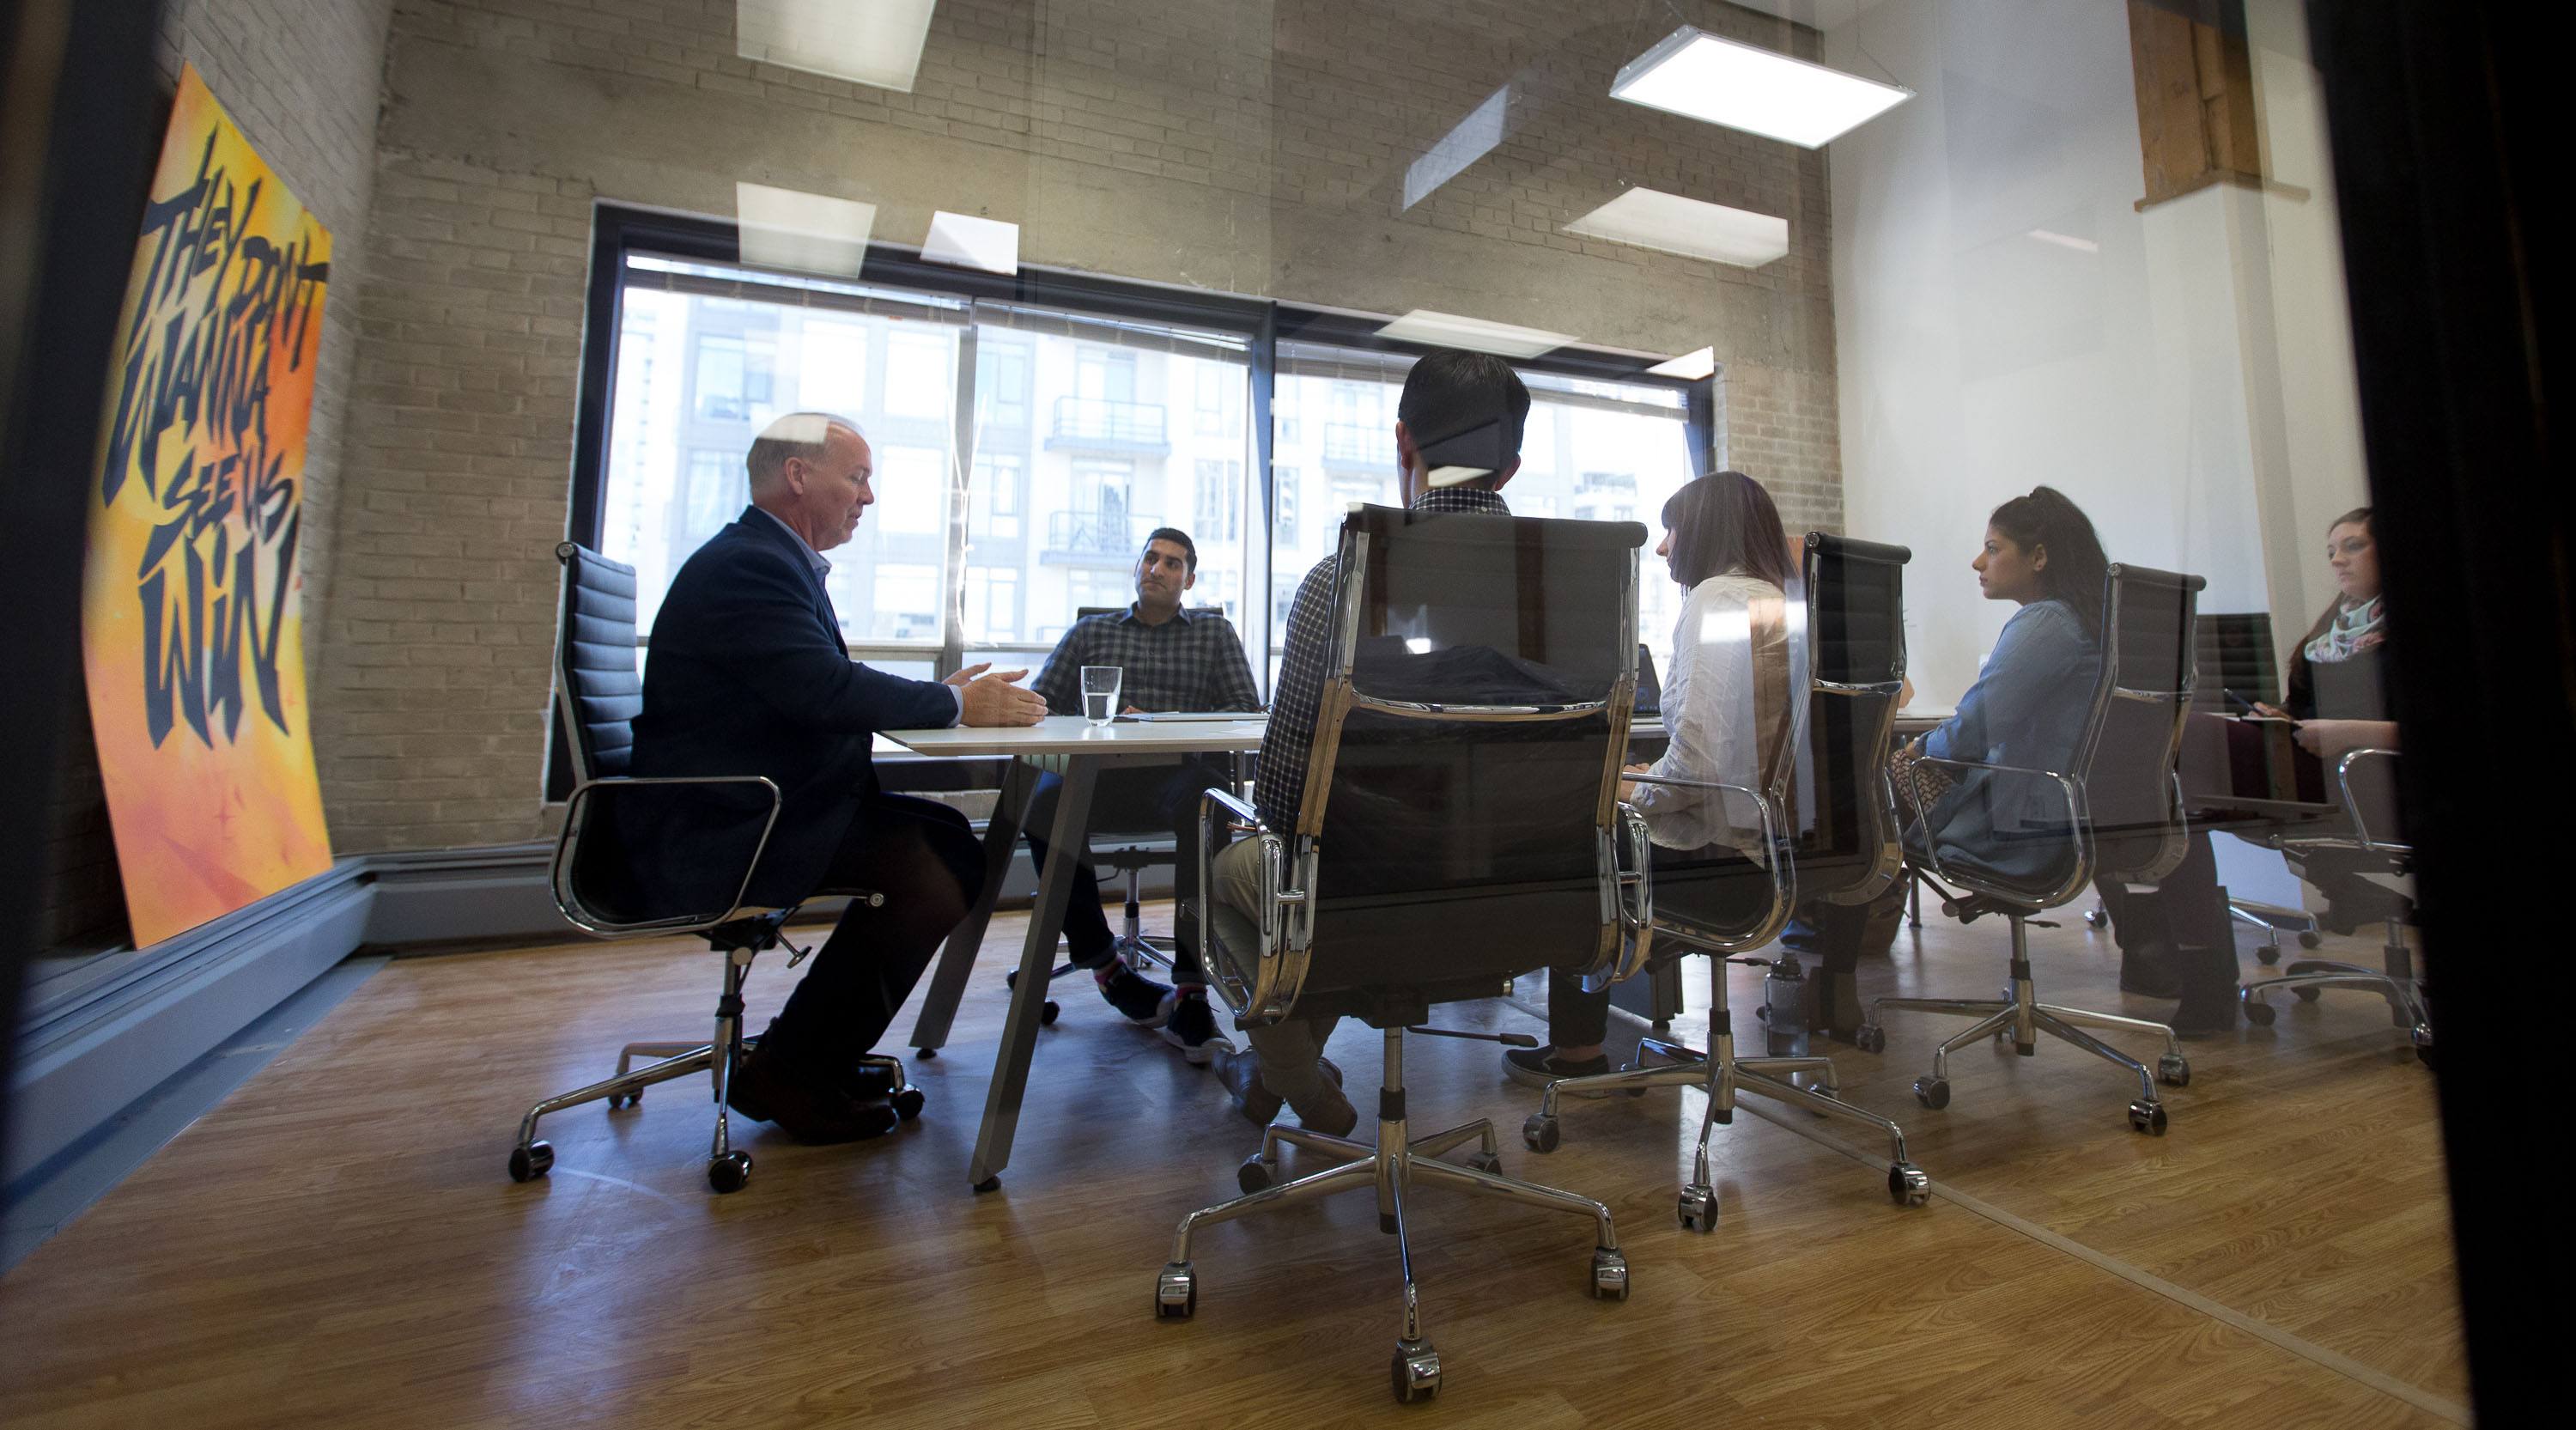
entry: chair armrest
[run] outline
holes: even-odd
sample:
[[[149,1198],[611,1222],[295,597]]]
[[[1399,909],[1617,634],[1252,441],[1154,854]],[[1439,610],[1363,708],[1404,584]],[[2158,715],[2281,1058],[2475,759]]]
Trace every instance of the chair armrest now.
[[[1311,927],[1312,899],[1309,887],[1288,888],[1287,842],[1263,821],[1254,805],[1229,789],[1209,786],[1200,799],[1198,865],[1202,954],[1215,954],[1217,889],[1213,866],[1218,851],[1235,841],[1219,838],[1221,822],[1261,842],[1257,909],[1250,911],[1259,931],[1257,958],[1248,978],[1225,957],[1205,957],[1206,972],[1245,1021],[1268,1023],[1284,1017],[1303,981]]]
[[[740,909],[781,810],[782,796],[775,783],[765,776],[668,776],[664,777],[613,777],[584,781],[572,791],[550,871],[550,881],[559,912],[574,925],[597,935],[620,936],[659,932],[681,932],[713,927],[731,920]],[[767,794],[768,807],[760,831],[724,912],[711,916],[686,914],[650,920],[620,921],[602,918],[590,912],[570,887],[571,858],[584,824],[582,817],[584,806],[596,792],[643,788],[726,785],[757,788]]]
[[[1785,816],[1776,797],[1769,793],[1736,783],[1661,776],[1640,775],[1627,777],[1631,783],[1742,794],[1752,801],[1760,817],[1760,832],[1764,848],[1771,853],[1765,868],[1772,888],[1771,908],[1754,930],[1760,936],[1718,940],[1703,930],[1671,929],[1676,933],[1699,942],[1722,943],[1721,953],[1741,952],[1769,942],[1787,921],[1792,895],[1794,854],[1787,836]]]
[[[1994,888],[1985,878],[1957,873],[1943,866],[1929,816],[1934,802],[1923,782],[1922,770],[1926,765],[1959,772],[1982,771],[1995,776],[2046,781],[2057,790],[2066,807],[2070,839],[2078,846],[2079,858],[2076,871],[2085,877],[2068,881],[2071,887],[2061,887],[2056,898],[2040,900],[2043,907],[2053,907],[2071,897],[2090,876],[2091,857],[2080,789],[2071,777],[2055,771],[1929,756],[1918,757],[1907,772],[1914,796],[1915,820],[1923,832],[1921,850],[1937,879],[1982,893],[2019,900],[2033,897],[2024,891]]]
[[[2362,849],[2369,852],[2411,853],[2411,846],[2399,839],[2383,839],[2372,832],[2368,816],[2361,802],[2356,799],[2351,785],[2352,771],[2360,761],[2371,758],[2387,759],[2393,765],[2399,754],[2397,750],[2380,747],[2362,747],[2347,751],[2339,758],[2336,768],[2337,785]]]

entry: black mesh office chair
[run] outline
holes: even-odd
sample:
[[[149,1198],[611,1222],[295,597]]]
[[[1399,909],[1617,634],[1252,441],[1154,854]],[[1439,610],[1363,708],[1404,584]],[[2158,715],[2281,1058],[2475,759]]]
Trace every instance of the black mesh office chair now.
[[[2012,835],[2015,859],[1992,861],[1917,824],[1907,833],[1908,852],[1940,882],[1967,893],[1944,892],[1944,910],[1966,922],[1991,911],[2006,916],[2011,932],[2010,984],[2004,1000],[1882,998],[1875,1001],[1865,1047],[1884,1048],[1876,1014],[1891,1009],[1933,1012],[1979,1020],[1937,1048],[1932,1073],[1914,1084],[1921,1105],[1937,1110],[1948,1104],[1947,1056],[1981,1038],[2011,1036],[2017,1053],[2031,1057],[2043,1032],[2134,1072],[2141,1092],[2127,1111],[2133,1129],[2162,1136],[2169,1120],[2156,1084],[2186,1085],[2189,1066],[2170,1027],[2149,1021],[2037,1002],[2027,950],[2025,920],[2070,901],[2091,884],[2097,868],[2137,883],[2155,883],[2179,861],[2187,831],[2175,766],[2193,687],[2194,608],[2203,578],[2112,564],[2106,582],[2102,667],[2076,748],[2064,771],[2015,768],[1965,760],[1919,760],[1913,801],[1927,820],[1934,804],[1925,766],[1957,776],[1986,771],[1989,793],[2011,781],[2036,782],[2063,802],[2066,818]],[[2086,1026],[2160,1035],[2165,1047],[2155,1071],[2083,1030]]]
[[[1658,959],[1705,952],[1711,955],[1710,1051],[1704,1052],[1651,1036],[1641,1041],[1637,1065],[1619,1072],[1553,1081],[1523,1128],[1525,1144],[1544,1153],[1560,1144],[1559,1099],[1687,1085],[1707,1091],[1691,1180],[1681,1188],[1677,1213],[1684,1228],[1713,1231],[1717,1213],[1708,1150],[1713,1124],[1731,1124],[1739,1093],[1756,1094],[1882,1130],[1891,1142],[1886,1188],[1900,1206],[1926,1202],[1929,1180],[1907,1157],[1903,1131],[1892,1122],[1838,1100],[1838,1083],[1830,1057],[1736,1057],[1725,966],[1731,962],[1774,969],[1781,987],[1800,978],[1793,953],[1774,960],[1744,956],[1776,938],[1800,898],[1864,902],[1885,888],[1900,856],[1886,764],[1904,668],[1902,570],[1910,550],[1816,533],[1805,540],[1805,620],[1790,638],[1807,649],[1804,680],[1790,707],[1797,717],[1757,789],[1720,782],[1653,781],[1721,791],[1737,824],[1750,811],[1763,832],[1767,858],[1706,851],[1682,864],[1667,850],[1655,855],[1653,919]],[[1819,1079],[1812,1088],[1793,1081],[1800,1074]],[[1811,822],[1795,819],[1792,810],[1813,810]],[[1802,1016],[1796,1008],[1781,1008],[1782,1021]]]
[[[558,910],[578,928],[605,939],[699,933],[724,960],[712,1040],[636,1042],[623,1048],[615,1076],[538,1102],[524,1115],[508,1166],[513,1180],[523,1182],[548,1174],[554,1149],[536,1136],[540,1118],[584,1103],[606,1099],[611,1109],[636,1106],[649,1085],[703,1071],[710,1072],[716,1114],[707,1178],[719,1194],[739,1190],[748,1181],[753,1159],[730,1146],[727,1095],[733,1070],[758,1039],[742,1034],[742,989],[755,955],[783,944],[783,926],[795,909],[751,907],[742,903],[778,813],[780,793],[765,776],[631,778],[632,721],[640,710],[634,570],[567,541],[555,549],[566,575],[556,663],[556,706],[576,777],[551,870]],[[729,906],[721,910],[665,914],[627,872],[616,832],[620,819],[642,813],[676,818],[738,799],[722,832],[702,842],[708,867],[742,871]],[[922,1094],[907,1084],[900,1060],[871,1056],[861,1061],[887,1070],[895,1109],[908,1122],[922,1110]],[[885,895],[865,890],[851,896],[881,906]],[[636,804],[661,801],[661,811],[641,811]],[[672,798],[688,790],[687,808]],[[637,1069],[636,1058],[657,1059]]]
[[[1606,1207],[1588,1198],[1503,1177],[1493,1125],[1482,1119],[1423,1138],[1410,1135],[1403,1078],[1404,1031],[1440,1002],[1499,997],[1513,976],[1552,964],[1620,977],[1642,965],[1651,945],[1652,888],[1643,820],[1615,799],[1633,698],[1638,524],[1404,512],[1376,506],[1354,509],[1342,526],[1326,681],[1294,830],[1272,830],[1231,790],[1209,789],[1202,804],[1202,887],[1209,890],[1206,957],[1213,985],[1246,1026],[1320,1016],[1354,1016],[1383,1032],[1384,1070],[1375,1145],[1274,1123],[1238,1174],[1246,1196],[1184,1216],[1156,1288],[1157,1315],[1187,1318],[1196,1308],[1193,1233],[1209,1224],[1348,1191],[1372,1189],[1403,1270],[1403,1325],[1390,1372],[1399,1400],[1427,1399],[1440,1385],[1439,1359],[1422,1330],[1403,1213],[1424,1186],[1472,1190],[1588,1218],[1596,1231],[1590,1282],[1597,1296],[1625,1298],[1628,1272]],[[1260,898],[1250,913],[1225,904],[1208,869],[1234,831],[1259,841]],[[1281,1145],[1340,1164],[1280,1183]],[[1464,1167],[1438,1157],[1476,1143]]]
[[[2303,875],[2312,861],[2334,861],[2346,868],[2363,867],[2402,877],[2412,875],[2414,851],[2397,829],[2395,786],[2396,750],[2363,747],[2345,752],[2336,762],[2335,788],[2351,827],[2318,836],[2294,828],[2263,841],[2281,852]],[[2391,898],[2384,919],[2383,963],[2380,969],[2334,960],[2294,960],[2282,975],[2254,981],[2239,991],[2247,1021],[2260,1028],[2274,1024],[2277,1010],[2265,998],[2272,989],[2287,988],[2301,1001],[2313,1001],[2328,988],[2362,988],[2379,994],[2389,1002],[2393,1024],[2406,1029],[2420,1060],[2429,1066],[2434,1061],[2434,1033],[2423,984],[2403,934],[2414,907],[2408,900]]]

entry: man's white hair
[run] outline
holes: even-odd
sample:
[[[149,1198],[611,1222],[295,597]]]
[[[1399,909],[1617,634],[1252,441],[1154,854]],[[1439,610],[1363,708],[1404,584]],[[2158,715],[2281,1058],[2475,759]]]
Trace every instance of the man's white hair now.
[[[792,457],[814,462],[826,455],[829,432],[837,427],[863,439],[865,435],[854,421],[836,414],[819,412],[795,412],[782,415],[769,423],[752,443],[745,459],[751,493],[756,496],[775,488],[783,481],[785,463]]]

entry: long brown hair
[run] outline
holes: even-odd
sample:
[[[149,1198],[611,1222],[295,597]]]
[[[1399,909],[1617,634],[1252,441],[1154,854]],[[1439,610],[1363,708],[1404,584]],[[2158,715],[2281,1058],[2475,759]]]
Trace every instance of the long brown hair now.
[[[1999,505],[1990,516],[1989,525],[2026,552],[2044,548],[2049,558],[2047,567],[2038,573],[2042,599],[2061,599],[2073,609],[2085,631],[2101,640],[2108,561],[2090,519],[2070,499],[2045,484]]]
[[[2284,691],[2297,685],[2308,662],[2305,652],[2308,644],[2327,631],[2342,610],[2342,597],[2338,594],[2328,604],[2296,644],[2288,667],[2288,681]],[[2344,513],[2329,523],[2328,536],[2337,527],[2350,524],[2360,524],[2376,544],[2375,522],[2372,507],[2363,506]]]
[[[1661,521],[1672,533],[1671,569],[1676,580],[1686,588],[1738,568],[1784,591],[1795,581],[1778,510],[1764,487],[1741,471],[1725,470],[1684,482],[1662,508]]]

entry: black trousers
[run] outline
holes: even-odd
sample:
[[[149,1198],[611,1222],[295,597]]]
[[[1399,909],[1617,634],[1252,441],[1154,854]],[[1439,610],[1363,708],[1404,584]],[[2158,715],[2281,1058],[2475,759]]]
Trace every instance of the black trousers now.
[[[1226,763],[1189,760],[1171,768],[1131,768],[1102,770],[1095,781],[1090,826],[1094,830],[1134,833],[1170,831],[1175,840],[1174,894],[1179,905],[1194,910],[1198,899],[1198,812],[1201,792],[1211,786],[1229,786],[1233,774]],[[1107,961],[1116,942],[1102,904],[1096,874],[1087,863],[1080,865],[1069,894],[1063,929],[1073,964],[1096,968]],[[1035,866],[1042,872],[1051,853],[1048,839],[1061,795],[1062,777],[1051,772],[1039,778],[1024,829]],[[1198,959],[1196,930],[1186,918],[1176,915],[1174,979],[1184,985],[1204,984],[1205,977]]]
[[[843,914],[763,1039],[763,1050],[818,1079],[835,1075],[876,1046],[950,931],[960,922],[982,890],[982,846],[962,813],[934,801],[880,794],[862,808],[834,856],[816,895],[868,890],[885,895],[880,908],[854,901]]]
[[[2113,878],[2097,878],[2095,888],[2110,918],[2117,946],[2125,953],[2155,947],[2174,949],[2228,949],[2232,965],[2233,928],[2218,882],[2210,834],[2197,828],[2188,835],[2184,860],[2154,888],[2133,890]]]

